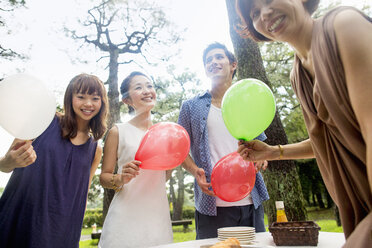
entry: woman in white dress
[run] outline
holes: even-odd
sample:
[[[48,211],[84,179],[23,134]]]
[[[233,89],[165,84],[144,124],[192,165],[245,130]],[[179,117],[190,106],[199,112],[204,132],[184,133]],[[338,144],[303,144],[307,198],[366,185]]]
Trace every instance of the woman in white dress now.
[[[169,243],[173,242],[173,236],[168,201],[166,193],[166,172],[157,170],[144,170],[139,168],[140,162],[134,160],[135,154],[146,131],[152,126],[151,111],[156,102],[156,93],[152,81],[144,74],[140,72],[133,72],[125,78],[120,88],[123,102],[129,106],[130,112],[135,111],[135,115],[129,122],[115,125],[109,132],[104,147],[104,153],[100,181],[103,187],[114,189],[116,192],[109,208],[104,224],[98,247],[104,248],[127,247],[139,248]],[[114,173],[115,163],[118,163],[118,173]]]

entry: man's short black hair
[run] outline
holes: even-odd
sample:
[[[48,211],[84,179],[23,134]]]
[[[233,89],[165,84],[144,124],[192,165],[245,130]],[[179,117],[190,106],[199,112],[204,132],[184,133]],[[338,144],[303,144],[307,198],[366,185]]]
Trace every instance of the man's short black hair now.
[[[228,58],[230,63],[231,64],[235,62],[237,62],[237,60],[234,54],[228,50],[226,46],[225,45],[218,42],[215,42],[210,44],[204,49],[203,54],[203,63],[205,66],[206,62],[206,57],[208,52],[214,49],[220,49],[224,50],[225,54]],[[236,71],[236,69],[231,77],[234,78]]]

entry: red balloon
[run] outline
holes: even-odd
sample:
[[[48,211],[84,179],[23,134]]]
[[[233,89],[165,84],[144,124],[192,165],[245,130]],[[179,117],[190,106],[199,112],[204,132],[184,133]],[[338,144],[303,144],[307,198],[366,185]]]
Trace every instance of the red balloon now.
[[[215,166],[212,171],[211,180],[212,187],[215,194],[220,198],[225,201],[232,202],[238,201],[246,197],[252,190],[255,184],[256,175],[255,168],[253,162],[243,160],[241,156],[237,152],[233,152],[225,156],[219,160]]]
[[[135,160],[141,161],[141,165],[139,167],[143,169],[160,170],[167,170],[176,167],[182,163],[188,155],[190,147],[190,139],[186,130],[178,124],[169,122],[162,122],[154,125],[146,132],[135,155]]]

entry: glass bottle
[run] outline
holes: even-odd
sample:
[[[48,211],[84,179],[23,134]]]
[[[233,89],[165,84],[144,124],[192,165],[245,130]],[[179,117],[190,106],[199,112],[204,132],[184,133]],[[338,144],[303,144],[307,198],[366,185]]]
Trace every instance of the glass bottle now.
[[[275,203],[277,211],[277,222],[288,222],[285,212],[284,207],[284,202],[282,201],[276,201]]]

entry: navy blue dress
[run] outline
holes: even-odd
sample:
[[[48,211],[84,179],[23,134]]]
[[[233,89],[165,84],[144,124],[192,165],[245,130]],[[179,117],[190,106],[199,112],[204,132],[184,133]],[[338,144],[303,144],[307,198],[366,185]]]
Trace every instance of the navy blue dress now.
[[[36,162],[24,168],[18,168],[14,170],[0,200],[0,247],[15,247],[19,248],[26,247],[44,248],[57,247],[78,247],[86,203],[91,165],[94,159],[97,144],[92,137],[85,143],[81,145],[74,145],[67,139],[62,139],[59,121],[56,116],[49,127],[33,143],[37,156]]]

